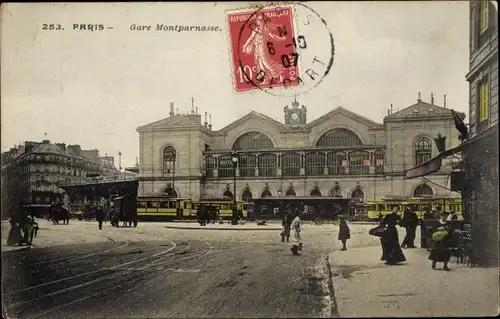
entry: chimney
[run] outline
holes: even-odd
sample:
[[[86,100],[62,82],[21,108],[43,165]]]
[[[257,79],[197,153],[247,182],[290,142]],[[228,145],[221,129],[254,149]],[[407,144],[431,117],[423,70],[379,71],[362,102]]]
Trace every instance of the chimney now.
[[[418,97],[417,102],[421,102],[422,101],[421,98],[421,92],[418,92]]]
[[[196,107],[196,115],[198,115],[198,107]]]
[[[434,105],[434,97],[432,92],[431,95],[431,105]]]
[[[136,157],[136,166],[139,165],[138,157]]]
[[[209,114],[209,123],[208,127],[211,132],[212,129],[211,118],[211,114]]]
[[[391,115],[390,114],[390,109],[387,109],[387,116]]]
[[[390,112],[392,115],[393,111],[393,104],[390,104]]]
[[[170,117],[174,116],[174,103],[172,102],[170,102],[170,111],[169,115]]]
[[[195,98],[191,97],[192,106],[191,107],[191,114],[195,114],[194,107],[194,99]]]
[[[208,122],[207,121],[207,112],[205,112],[205,118],[204,125],[207,129]]]
[[[445,109],[446,107],[446,95],[444,95],[444,102],[443,105]]]
[[[176,108],[176,114],[179,115],[179,108]]]

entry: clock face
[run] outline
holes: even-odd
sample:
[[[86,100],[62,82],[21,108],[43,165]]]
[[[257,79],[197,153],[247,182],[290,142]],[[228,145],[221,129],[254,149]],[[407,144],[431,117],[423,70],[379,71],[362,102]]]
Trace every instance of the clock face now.
[[[300,117],[299,116],[297,113],[292,113],[291,118],[291,119],[295,121],[296,120]]]

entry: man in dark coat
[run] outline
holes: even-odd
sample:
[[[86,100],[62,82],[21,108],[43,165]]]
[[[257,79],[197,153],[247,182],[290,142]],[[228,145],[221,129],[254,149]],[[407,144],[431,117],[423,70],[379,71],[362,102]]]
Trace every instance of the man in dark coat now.
[[[401,245],[402,248],[416,248],[415,243],[414,243],[416,235],[416,231],[419,221],[418,222],[418,217],[416,213],[411,211],[411,210],[408,206],[405,210],[402,221],[402,225],[406,230],[406,234],[403,241]]]
[[[105,218],[105,213],[102,208],[103,207],[98,206],[96,210],[96,219],[98,222],[99,229],[102,230],[102,225]]]
[[[289,242],[291,226],[291,221],[292,223],[290,216],[287,214],[285,214],[282,221],[282,227],[281,238],[281,242],[284,242],[286,237],[286,242]]]
[[[443,270],[450,271],[448,267],[448,263],[450,259],[451,255],[450,250],[450,243],[451,237],[450,233],[451,231],[445,221],[440,221],[440,225],[437,229],[433,234],[433,247],[429,256],[428,259],[432,261],[432,269],[436,269],[436,262],[444,262]],[[442,234],[441,236],[437,236],[438,232]]]
[[[349,238],[350,240],[350,230],[347,224],[347,223],[343,217],[343,215],[339,215],[339,220],[340,222],[339,227],[339,231],[338,240],[340,240],[341,241],[343,246],[342,247],[341,251],[345,251],[347,250],[346,243]]]

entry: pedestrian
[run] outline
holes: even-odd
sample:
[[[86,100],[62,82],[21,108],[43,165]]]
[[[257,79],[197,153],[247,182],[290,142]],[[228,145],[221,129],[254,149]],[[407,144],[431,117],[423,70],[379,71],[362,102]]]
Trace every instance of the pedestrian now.
[[[416,229],[419,223],[417,214],[411,211],[410,207],[406,207],[401,224],[406,230],[406,234],[401,245],[402,248],[416,248],[414,241],[416,237]]]
[[[381,260],[385,261],[389,265],[394,265],[400,262],[406,261],[406,257],[404,256],[403,252],[399,243],[398,232],[395,226],[401,223],[401,217],[397,214],[398,210],[397,206],[393,208],[391,213],[385,216],[381,224],[386,229],[381,239],[381,243],[383,251],[383,254]]]
[[[7,245],[14,245],[19,244],[19,243],[22,238],[21,228],[14,215],[10,218],[10,222],[11,228],[8,235],[7,241]]]
[[[299,251],[303,250],[302,249],[301,232],[301,219],[300,219],[298,211],[296,211],[295,216],[291,224],[292,236],[292,242],[293,244],[291,250],[294,256],[295,255],[299,255]]]
[[[284,242],[286,238],[286,242],[289,242],[291,226],[291,220],[289,214],[285,213],[282,222],[282,230],[280,236],[281,234],[281,242]]]
[[[30,212],[28,214],[25,219],[24,226],[24,242],[29,245],[32,245],[33,238],[34,236],[35,230],[38,226],[38,225],[35,219]]]
[[[440,225],[437,229],[432,235],[433,245],[431,252],[428,259],[432,261],[432,269],[436,269],[436,262],[443,262],[444,264],[443,270],[450,271],[448,267],[448,263],[451,257],[450,250],[450,236],[449,231],[446,226],[447,226],[447,222],[440,221]]]
[[[339,231],[338,240],[342,241],[342,246],[341,251],[345,251],[347,250],[346,243],[349,238],[350,240],[350,230],[345,219],[344,219],[343,215],[339,215],[338,217],[340,222],[339,225]]]
[[[455,211],[451,211],[449,215],[448,215],[446,220],[447,222],[454,221],[458,220],[458,216],[457,216]]]
[[[103,210],[100,206],[98,206],[95,212],[96,216],[96,221],[97,219],[98,223],[99,230],[102,230],[102,226],[105,216],[105,214]]]

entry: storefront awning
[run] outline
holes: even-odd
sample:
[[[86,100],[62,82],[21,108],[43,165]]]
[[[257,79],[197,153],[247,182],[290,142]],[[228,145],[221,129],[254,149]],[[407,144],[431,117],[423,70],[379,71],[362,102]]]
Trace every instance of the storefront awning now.
[[[437,171],[441,168],[442,159],[450,156],[462,151],[464,146],[469,143],[465,143],[453,148],[452,148],[440,153],[435,157],[417,166],[406,171],[405,179],[412,179],[428,175]]]

